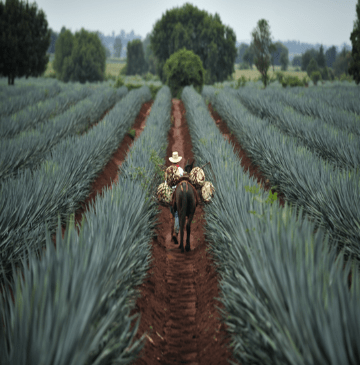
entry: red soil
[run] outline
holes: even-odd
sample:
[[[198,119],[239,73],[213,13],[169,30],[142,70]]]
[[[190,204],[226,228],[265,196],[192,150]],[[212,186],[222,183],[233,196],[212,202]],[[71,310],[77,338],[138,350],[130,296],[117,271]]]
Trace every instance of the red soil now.
[[[220,321],[220,316],[215,306],[222,307],[221,303],[214,299],[220,295],[218,284],[218,276],[213,266],[212,257],[206,252],[207,246],[204,235],[204,213],[201,206],[197,207],[191,227],[190,245],[192,249],[188,252],[181,253],[178,247],[171,240],[170,210],[160,205],[159,224],[151,243],[153,252],[152,256],[153,262],[148,274],[148,278],[139,288],[141,295],[136,304],[136,309],[132,313],[141,312],[141,320],[137,338],[147,331],[147,340],[144,348],[135,364],[198,364],[215,365],[228,364],[231,354],[226,347],[229,343],[225,327]],[[183,103],[178,100],[173,100],[172,113],[174,123],[168,135],[168,142],[166,166],[171,164],[168,158],[176,150],[182,158],[179,164],[184,169],[187,160],[194,158],[189,130],[187,125]]]

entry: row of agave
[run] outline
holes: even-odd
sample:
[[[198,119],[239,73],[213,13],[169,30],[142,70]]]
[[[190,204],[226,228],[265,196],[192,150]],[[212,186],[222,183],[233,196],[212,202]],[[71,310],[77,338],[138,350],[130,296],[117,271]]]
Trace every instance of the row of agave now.
[[[0,364],[56,364],[61,365],[128,364],[135,360],[144,343],[144,336],[135,341],[139,321],[131,314],[137,295],[136,286],[142,283],[150,264],[150,240],[156,225],[157,205],[150,197],[160,180],[152,179],[157,166],[148,156],[165,157],[167,134],[170,127],[171,95],[169,87],[163,87],[158,93],[143,131],[134,143],[121,167],[119,178],[111,187],[104,190],[85,214],[79,235],[73,227],[70,220],[63,239],[59,221],[56,236],[57,245],[55,250],[50,238],[50,231],[46,230],[46,250],[40,261],[29,252],[29,265],[24,261],[20,267],[24,280],[14,280],[11,285],[15,300],[15,305],[11,302],[9,290],[6,288],[6,299],[0,298],[1,316],[4,322],[0,327]],[[109,118],[106,127],[111,131],[112,127]],[[151,184],[143,182],[151,177]],[[138,98],[143,91],[136,90]],[[116,113],[121,113],[121,109],[116,108]],[[15,270],[13,274],[17,279]]]
[[[303,115],[291,108],[278,101],[274,101],[270,94],[249,91],[245,92],[231,94],[238,95],[241,101],[253,114],[262,118],[267,118],[271,123],[275,125],[284,133],[295,138],[303,145],[322,158],[331,162],[339,168],[360,169],[360,140],[358,135],[349,134],[349,130],[345,130],[330,125],[321,119],[314,119]],[[359,124],[360,119],[355,123],[360,134]]]
[[[335,108],[360,115],[360,106],[358,102],[360,95],[360,88],[354,84],[355,85],[347,85],[347,83],[342,83],[329,87],[318,89],[320,88],[292,88],[289,93],[284,93],[281,95],[285,97],[293,98],[293,96],[298,96],[300,97],[305,101],[310,103],[312,99],[318,103],[325,104],[331,108]],[[314,108],[315,113],[317,113],[315,103],[311,103]]]
[[[30,105],[23,109],[7,117],[2,118],[0,121],[0,138],[12,138],[19,134],[37,127],[40,124],[44,123],[67,110],[71,106],[80,101],[90,96],[94,90],[89,87],[79,84],[74,87],[70,86],[64,87],[62,91],[54,97],[46,99],[35,104]]]
[[[187,121],[189,125],[195,158],[201,163],[209,161],[216,177],[215,182],[216,193],[211,204],[205,207],[206,221],[206,235],[221,278],[221,301],[224,305],[223,319],[231,336],[231,350],[236,360],[243,364],[358,364],[360,360],[360,353],[357,341],[360,331],[360,285],[358,271],[353,271],[351,291],[346,284],[350,266],[345,262],[342,254],[337,255],[336,248],[329,243],[329,237],[322,227],[316,227],[298,205],[291,206],[286,203],[284,208],[271,203],[270,195],[261,191],[257,194],[249,193],[257,182],[242,170],[238,156],[234,153],[233,146],[223,138],[212,118],[203,99],[193,88],[186,87],[181,95],[187,111]],[[247,117],[246,124],[241,118],[243,139],[261,140],[263,136],[250,135],[251,125],[261,124],[259,130],[268,128],[265,122],[259,122],[253,117]],[[253,141],[251,151],[259,155],[276,143],[281,144],[281,139],[276,141],[268,134],[270,143],[267,147]],[[288,170],[300,168],[289,164]],[[307,169],[308,176],[314,171]],[[226,105],[227,111],[232,106]]]
[[[360,194],[359,171],[345,168],[341,170],[334,168],[334,165],[323,160],[299,144],[299,140],[284,135],[267,120],[263,120],[254,116],[241,104],[239,100],[225,91],[216,94],[208,88],[203,90],[203,96],[209,99],[226,122],[253,161],[270,181],[272,185],[276,185],[285,195],[288,201],[303,207],[306,212],[320,225],[330,233],[332,238],[339,246],[343,246],[347,253],[359,258],[360,254],[359,240],[360,236],[360,207],[357,202]]]
[[[350,95],[346,92],[346,88],[336,89],[339,91],[331,98],[328,89],[321,89],[313,92],[307,91],[312,89],[306,89],[299,95],[291,91],[273,89],[264,91],[261,95],[270,99],[272,103],[280,103],[291,107],[302,114],[322,121],[340,130],[359,135],[360,133],[358,126],[360,120],[359,116],[360,114],[359,107],[355,107],[355,104],[358,104],[359,96],[358,92],[354,95]],[[239,96],[244,94],[242,89],[238,91]],[[329,95],[329,100],[325,99]]]
[[[143,103],[151,99],[151,92],[147,86],[130,92],[106,115],[104,119],[85,134],[78,136],[69,136],[56,145],[49,154],[47,159],[35,170],[25,169],[20,172],[17,177],[4,180],[0,186],[0,261],[6,273],[11,269],[11,264],[18,262],[26,252],[25,244],[35,250],[40,249],[45,242],[45,225],[47,221],[50,232],[54,232],[59,214],[63,223],[67,216],[75,211],[86,198],[89,193],[91,184],[106,164],[131,126]]]
[[[68,137],[77,133],[81,133],[93,123],[99,120],[104,113],[123,97],[127,94],[127,88],[123,87],[117,90],[109,87],[103,87],[95,90],[90,96],[79,102],[66,111],[56,117],[38,125],[36,129],[23,133],[11,139],[0,139],[0,180],[11,177],[16,177],[20,171],[26,168],[33,170],[43,161],[51,159],[48,154],[59,142]]]
[[[8,98],[6,93],[0,104],[0,120],[5,117],[6,117],[23,109],[28,106],[44,100],[55,96],[60,93],[65,86],[66,85],[58,81],[52,80],[53,81],[44,83],[44,86],[37,87],[30,92],[25,92],[27,93],[18,95],[16,94]]]

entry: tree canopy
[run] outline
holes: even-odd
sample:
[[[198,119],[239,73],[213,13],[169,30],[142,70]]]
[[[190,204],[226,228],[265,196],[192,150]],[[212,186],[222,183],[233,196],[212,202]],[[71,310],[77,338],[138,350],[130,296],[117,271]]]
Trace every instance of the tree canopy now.
[[[301,65],[302,57],[299,55],[295,56],[294,56],[292,61],[292,65],[294,66],[298,66],[301,67]]]
[[[155,24],[150,38],[152,50],[158,61],[158,66],[157,71],[163,81],[163,67],[167,59],[174,53],[184,47],[188,50],[191,50],[200,57],[206,71],[206,79],[207,83],[226,80],[234,71],[234,64],[237,52],[236,45],[236,37],[234,32],[230,27],[223,25],[218,14],[211,15],[186,2],[182,7],[169,10]]]
[[[243,63],[244,61],[243,57],[244,57],[246,51],[249,47],[249,45],[245,43],[241,43],[238,49],[238,54],[236,59],[236,63]]]
[[[286,70],[288,66],[289,62],[288,53],[288,48],[285,46],[280,42],[277,42],[273,44],[271,55],[271,64],[273,65],[273,69],[275,65],[283,67],[282,68],[282,70]]]
[[[354,25],[353,30],[351,34],[350,39],[352,43],[352,60],[350,64],[350,66],[348,70],[349,74],[352,75],[357,85],[360,81],[360,0],[358,0],[358,2],[356,6],[356,10],[357,18],[354,22]]]
[[[201,93],[204,82],[205,72],[200,57],[192,52],[184,48],[174,53],[173,53],[165,63],[163,72],[166,79],[166,83],[170,89],[173,97],[177,97],[179,98],[184,87],[192,84],[196,90]]]
[[[253,44],[250,44],[250,45],[245,51],[243,58],[244,62],[248,63],[251,69],[252,69],[253,64],[254,62],[254,58],[255,56]]]
[[[337,54],[337,50],[335,46],[332,46],[325,52],[325,56],[326,62],[327,67],[333,67],[333,65],[336,59]]]
[[[62,29],[62,30],[55,45],[55,57],[53,67],[59,79],[65,82],[72,81],[77,81],[84,83],[87,81],[91,82],[104,80],[106,60],[106,51],[97,34],[92,32],[89,32],[82,28],[82,29],[73,35],[70,30]]]
[[[127,43],[127,75],[137,75],[135,74],[142,75],[146,70],[146,66],[143,47],[141,40],[137,39],[134,39],[134,40]]]
[[[118,36],[115,40],[114,45],[115,57],[121,58],[120,57],[122,46],[121,38],[119,37]]]
[[[48,28],[48,25],[45,14],[42,10],[38,10],[36,3],[29,4],[18,0],[6,0],[5,3],[0,2],[0,68],[0,74],[8,77],[8,84],[13,86],[15,77],[32,76],[40,76],[46,69],[48,58],[46,52],[49,47],[51,32]]]
[[[252,41],[254,52],[254,63],[256,67],[261,74],[264,87],[266,87],[268,82],[268,70],[270,66],[271,62],[271,52],[273,48],[272,45],[273,44],[271,38],[270,27],[268,23],[265,19],[260,19],[257,24],[257,25],[251,34],[252,36]]]
[[[151,33],[148,33],[145,38],[143,42],[144,55],[145,59],[146,66],[146,71],[151,73],[154,75],[156,74],[158,65],[158,61],[152,50],[150,41],[151,35]]]

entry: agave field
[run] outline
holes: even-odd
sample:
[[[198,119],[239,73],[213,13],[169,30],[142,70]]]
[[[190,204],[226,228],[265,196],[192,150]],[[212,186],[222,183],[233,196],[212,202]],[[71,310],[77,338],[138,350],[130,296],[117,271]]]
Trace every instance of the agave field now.
[[[0,318],[0,364],[176,364],[360,364],[360,284],[358,270],[360,254],[360,143],[360,90],[356,87],[299,88],[258,90],[250,86],[238,89],[204,86],[201,96],[191,87],[184,88],[181,101],[172,99],[169,88],[163,85],[153,101],[148,85],[129,91],[125,86],[115,90],[110,84],[68,84],[46,79],[20,80],[13,88],[0,81],[0,262],[1,273]],[[159,165],[167,164],[172,151],[179,151],[183,168],[187,159],[195,159],[197,167],[210,162],[204,169],[206,176],[215,186],[216,192],[211,204],[198,206],[192,227],[190,252],[182,255],[170,239],[169,209],[158,206],[154,194],[163,177]],[[106,178],[108,182],[94,194],[95,185]],[[135,139],[128,143],[130,128],[136,129]],[[266,180],[272,190],[262,188],[257,182]],[[283,197],[283,204],[278,204],[274,190]],[[106,174],[111,163],[116,175]]]

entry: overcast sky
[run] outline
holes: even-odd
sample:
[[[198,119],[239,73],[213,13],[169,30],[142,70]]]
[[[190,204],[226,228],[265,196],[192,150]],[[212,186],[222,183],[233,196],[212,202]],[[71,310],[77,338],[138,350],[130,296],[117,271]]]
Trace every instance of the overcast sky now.
[[[223,24],[230,26],[234,31],[238,41],[249,41],[251,37],[250,33],[255,27],[258,20],[264,17],[269,23],[273,40],[295,40],[308,43],[321,43],[327,46],[335,45],[339,46],[344,42],[351,45],[350,36],[356,16],[356,0],[200,0],[187,1],[173,0],[130,0],[126,1],[116,0],[35,0],[39,8],[44,9],[50,27],[58,33],[63,25],[74,32],[83,28],[90,31],[99,31],[106,35],[110,35],[114,31],[117,36],[122,29],[127,33],[133,31],[144,39],[147,33],[151,32],[155,22],[161,18],[165,11],[175,7],[180,7],[187,2],[211,14],[218,13]]]

